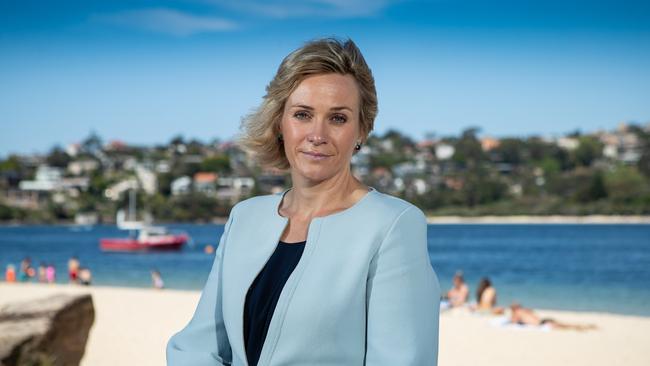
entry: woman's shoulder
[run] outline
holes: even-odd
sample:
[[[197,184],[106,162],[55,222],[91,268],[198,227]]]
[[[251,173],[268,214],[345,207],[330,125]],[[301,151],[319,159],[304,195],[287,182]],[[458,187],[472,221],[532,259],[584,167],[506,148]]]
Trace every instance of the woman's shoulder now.
[[[242,211],[255,210],[255,211],[266,208],[272,208],[274,204],[277,204],[280,197],[282,193],[274,193],[266,194],[255,196],[250,197],[238,202],[232,207],[232,212],[236,211],[238,212]]]
[[[375,190],[375,198],[372,202],[372,205],[366,209],[375,210],[390,217],[395,217],[403,214],[406,212],[412,212],[417,215],[425,216],[423,212],[419,207],[404,199],[393,195]]]

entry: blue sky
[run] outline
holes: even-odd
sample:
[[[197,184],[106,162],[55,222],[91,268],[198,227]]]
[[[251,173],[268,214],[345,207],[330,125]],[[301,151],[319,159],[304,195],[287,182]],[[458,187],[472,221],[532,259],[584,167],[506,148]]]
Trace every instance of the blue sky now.
[[[601,128],[612,129],[623,120],[644,123],[650,120],[650,3],[631,1],[432,1],[386,0],[236,1],[212,0],[160,1],[0,1],[0,154],[46,152],[54,145],[77,142],[94,130],[106,140],[118,139],[135,144],[165,143],[176,135],[208,141],[213,138],[228,139],[237,133],[241,118],[257,105],[283,57],[309,39],[325,36],[351,37],[360,47],[374,73],[379,97],[379,111],[374,132],[395,128],[417,139],[430,132],[438,136],[455,135],[468,126],[478,126],[485,136],[559,135],[579,129],[584,132]]]

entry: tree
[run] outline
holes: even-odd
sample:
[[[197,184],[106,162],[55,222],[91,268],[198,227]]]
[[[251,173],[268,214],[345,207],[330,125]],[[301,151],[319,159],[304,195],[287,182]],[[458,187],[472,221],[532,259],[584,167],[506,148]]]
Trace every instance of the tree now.
[[[637,167],[640,172],[647,177],[650,178],[650,132],[644,130],[640,127],[635,125],[631,125],[629,130],[635,133],[639,141],[640,147],[640,157],[637,163]]]
[[[382,138],[382,140],[391,140],[394,150],[401,152],[407,147],[412,147],[416,145],[413,140],[407,136],[394,129],[389,129]]]
[[[5,160],[0,161],[0,172],[10,171],[17,172],[21,170],[21,165],[18,156],[14,155],[11,155]]]
[[[81,148],[83,152],[90,153],[88,154],[94,155],[101,151],[103,147],[103,142],[99,135],[93,130],[89,135],[89,136],[84,139],[81,144]]]
[[[525,145],[520,139],[514,138],[505,138],[500,140],[500,144],[493,150],[499,157],[501,162],[508,163],[513,165],[517,165],[521,164],[524,160],[525,154]]]
[[[480,142],[476,136],[479,130],[478,128],[473,127],[464,130],[460,138],[456,142],[454,147],[455,149],[452,159],[463,167],[471,168],[476,166],[487,158],[482,149]]]
[[[224,154],[220,154],[215,156],[204,159],[201,164],[201,171],[209,171],[216,172],[220,174],[226,174],[231,172],[230,160],[228,156]]]
[[[56,145],[51,150],[48,155],[46,159],[47,163],[52,166],[61,168],[65,168],[71,160],[71,158],[60,146]]]
[[[587,185],[579,188],[576,195],[576,199],[580,202],[584,203],[598,200],[607,197],[607,191],[603,174],[600,169],[592,174]]]
[[[174,136],[169,143],[171,145],[175,145],[173,146],[184,144],[184,140],[183,136],[179,134],[179,135]]]
[[[187,152],[188,154],[192,154],[199,155],[203,153],[204,146],[199,140],[195,139],[192,140],[186,144],[187,148]]]
[[[603,144],[595,138],[591,136],[583,136],[579,138],[579,143],[578,147],[574,151],[574,158],[577,165],[586,166],[591,166],[594,160],[602,157]]]
[[[644,197],[650,196],[650,183],[647,178],[642,175],[635,167],[620,165],[608,172],[605,176],[605,184],[607,188],[608,195],[612,201],[623,203],[631,203],[635,201],[640,200]]]
[[[502,182],[497,179],[493,179],[482,172],[470,171],[464,177],[464,182],[463,187],[460,192],[463,201],[465,205],[472,207],[497,201],[503,198],[507,191],[507,186]]]

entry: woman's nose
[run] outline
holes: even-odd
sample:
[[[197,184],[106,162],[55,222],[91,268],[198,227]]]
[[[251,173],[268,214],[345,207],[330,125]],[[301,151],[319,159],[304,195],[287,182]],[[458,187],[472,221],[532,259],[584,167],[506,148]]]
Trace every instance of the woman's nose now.
[[[317,120],[312,124],[312,128],[308,136],[308,141],[314,143],[319,144],[327,142],[327,127],[325,122],[321,120]]]

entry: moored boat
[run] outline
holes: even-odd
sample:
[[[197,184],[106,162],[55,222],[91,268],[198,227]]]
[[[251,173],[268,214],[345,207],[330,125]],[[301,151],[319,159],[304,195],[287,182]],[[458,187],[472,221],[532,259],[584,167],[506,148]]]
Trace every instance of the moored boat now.
[[[135,217],[135,190],[130,191],[129,208],[129,216],[132,220],[127,220],[124,210],[118,210],[116,217],[117,227],[123,230],[128,230],[130,233],[129,237],[123,238],[104,238],[100,239],[100,249],[103,251],[123,251],[130,252],[153,251],[180,250],[184,244],[190,240],[189,236],[185,233],[169,233],[166,227],[162,226],[154,226],[149,223],[153,220],[149,216],[148,220],[142,221],[133,220]]]
[[[189,239],[188,235],[183,233],[179,234],[169,234],[164,227],[156,226],[143,226],[138,231],[137,237],[119,238],[105,238],[100,240],[100,246],[103,251],[147,251],[170,250],[180,250]]]

